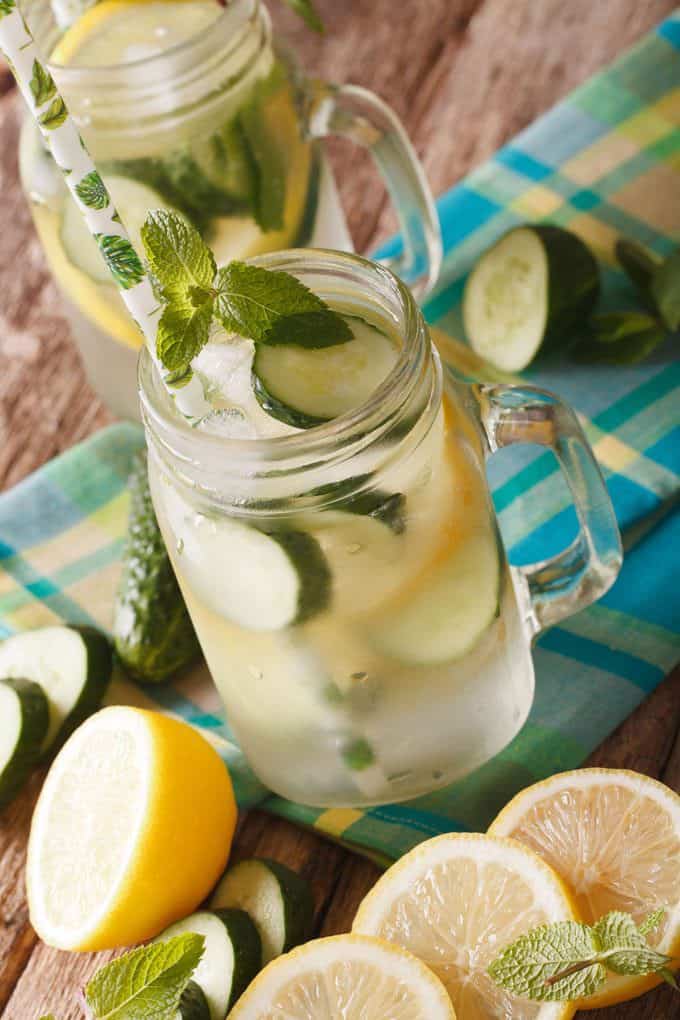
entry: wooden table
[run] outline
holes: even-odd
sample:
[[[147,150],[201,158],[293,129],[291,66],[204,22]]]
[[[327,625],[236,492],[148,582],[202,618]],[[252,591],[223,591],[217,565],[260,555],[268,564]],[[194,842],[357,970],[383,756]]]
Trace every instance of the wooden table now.
[[[309,68],[332,79],[357,82],[374,89],[392,103],[406,123],[437,193],[445,189],[566,93],[621,52],[675,8],[673,0],[351,0],[319,0],[329,29],[324,40],[312,36],[285,12],[276,17]],[[89,390],[60,308],[59,296],[48,274],[17,183],[15,99],[9,74],[0,67],[0,478],[9,487],[52,456],[109,422],[110,416]],[[29,925],[23,890],[24,854],[30,815],[42,777],[36,775],[27,792],[0,817],[0,1020],[35,1020],[50,1009],[62,1020],[82,1018],[74,999],[77,987],[108,957],[64,955],[40,945]],[[328,934],[347,930],[356,907],[379,873],[373,865],[316,836],[254,811],[242,824],[234,856],[268,854],[298,869],[311,880],[316,894],[318,932]],[[591,758],[593,764],[637,768],[680,790],[680,670],[676,670]],[[365,156],[338,144],[332,151],[358,250],[369,247],[393,227],[384,199],[376,200],[375,177]],[[680,996],[665,988],[626,1006],[589,1014],[595,1020],[680,1020]]]

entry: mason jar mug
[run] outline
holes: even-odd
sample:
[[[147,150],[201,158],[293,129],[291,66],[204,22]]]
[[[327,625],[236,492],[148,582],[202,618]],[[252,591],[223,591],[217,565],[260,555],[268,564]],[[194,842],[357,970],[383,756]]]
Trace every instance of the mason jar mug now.
[[[209,0],[149,6],[147,15],[137,10],[132,27],[124,5],[100,26],[94,11],[94,29],[84,37],[60,36],[49,0],[25,0],[24,12],[44,52],[53,54],[50,66],[135,243],[148,208],[168,207],[183,213],[201,232],[214,251],[219,264],[293,246],[312,245],[351,251],[351,242],[330,169],[317,140],[328,134],[343,135],[370,149],[392,195],[405,241],[403,253],[390,264],[419,295],[427,292],[439,273],[442,244],[434,205],[420,164],[395,114],[373,94],[352,86],[334,86],[302,76],[294,63],[274,42],[268,13],[260,0],[235,0],[225,8]],[[114,411],[123,416],[137,416],[136,360],[142,337],[127,312],[57,168],[32,122],[25,122],[21,146],[21,175],[36,225],[51,268],[65,296],[75,338],[94,387]],[[153,41],[163,31],[175,44],[160,52],[147,52],[145,35]],[[111,53],[124,53],[124,62],[111,63]],[[165,21],[158,25],[160,5]]]
[[[367,805],[408,799],[450,783],[498,753],[521,730],[535,692],[530,642],[543,627],[590,604],[614,582],[622,560],[619,534],[606,488],[574,413],[554,395],[528,386],[471,386],[443,380],[440,362],[410,291],[388,269],[353,255],[325,251],[299,250],[261,256],[254,263],[296,275],[338,311],[358,316],[399,341],[399,356],[389,376],[362,406],[325,424],[274,438],[229,438],[196,429],[177,412],[146,352],[140,357],[140,399],[148,446],[151,489],[158,519],[211,672],[237,738],[259,779],[280,795],[312,805]],[[577,539],[564,552],[542,563],[518,569],[508,566],[485,476],[485,460],[491,452],[510,443],[539,441],[554,450],[570,487],[581,525]],[[294,607],[286,602],[288,588],[296,592]]]

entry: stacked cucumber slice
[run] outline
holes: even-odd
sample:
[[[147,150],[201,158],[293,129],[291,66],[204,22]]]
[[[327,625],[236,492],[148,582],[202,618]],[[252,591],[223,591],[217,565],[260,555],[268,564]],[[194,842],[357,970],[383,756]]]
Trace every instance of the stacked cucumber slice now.
[[[227,871],[214,893],[209,909],[201,910],[170,926],[155,941],[162,941],[186,933],[203,935],[205,942],[204,954],[183,997],[175,1020],[223,1020],[241,994],[265,964],[310,936],[313,917],[313,901],[311,891],[304,879],[280,863],[266,859],[243,860]]]
[[[262,408],[273,417],[297,428],[308,428],[337,418],[366,402],[387,377],[397,361],[398,351],[394,342],[382,331],[360,318],[347,316],[354,338],[344,343],[331,346],[272,345],[258,344],[253,364],[253,384],[256,397]]]
[[[53,626],[14,635],[0,644],[0,805],[10,799],[19,790],[35,761],[57,750],[80,723],[99,707],[110,680],[113,666],[111,646],[104,635],[90,627]]]

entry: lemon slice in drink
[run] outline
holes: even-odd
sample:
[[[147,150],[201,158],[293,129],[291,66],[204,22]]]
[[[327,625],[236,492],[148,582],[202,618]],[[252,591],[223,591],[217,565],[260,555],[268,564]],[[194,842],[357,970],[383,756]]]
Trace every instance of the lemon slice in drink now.
[[[51,55],[51,62],[62,65],[97,67],[131,63],[152,57],[184,42],[212,24],[222,14],[222,7],[214,0],[103,0],[85,11],[67,30],[56,45]]]
[[[132,944],[157,934],[170,923],[191,913],[214,886],[227,860],[236,820],[234,795],[227,769],[215,750],[194,728],[161,714],[127,707],[109,707],[93,715],[68,739],[50,769],[34,813],[28,847],[27,882],[31,922],[42,939],[50,945],[67,950],[96,950]]]
[[[592,923],[611,910],[630,912],[638,922],[655,909],[663,907],[667,913],[657,932],[648,937],[650,942],[661,952],[673,957],[680,955],[680,797],[664,785],[645,776],[624,770],[585,769],[556,775],[519,793],[491,824],[490,832],[498,836],[511,836],[530,847],[552,866],[571,888],[583,919]],[[580,1008],[597,1008],[632,999],[661,982],[655,975],[642,977],[610,975],[602,991],[582,1002]]]
[[[424,842],[391,867],[362,901],[355,919],[352,931],[385,939],[414,953],[438,975],[446,987],[458,1015],[465,1020],[570,1020],[576,1008],[570,1003],[535,1003],[515,998],[495,984],[487,973],[488,967],[504,947],[538,925],[576,918],[575,906],[563,882],[536,854],[516,842],[480,835],[447,834]]]
[[[273,961],[262,971],[229,1014],[229,1020],[271,1020],[275,1017],[284,1017],[288,1020],[326,1020],[330,1017],[341,1017],[345,1020],[385,1020],[398,1017],[402,1020],[455,1020],[455,1014],[443,985],[424,964],[407,952],[379,940],[355,935],[342,935],[313,941]]]

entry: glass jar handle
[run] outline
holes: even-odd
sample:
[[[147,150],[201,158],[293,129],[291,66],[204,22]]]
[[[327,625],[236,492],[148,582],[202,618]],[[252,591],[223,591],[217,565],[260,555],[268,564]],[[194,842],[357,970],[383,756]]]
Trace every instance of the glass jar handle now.
[[[403,238],[403,253],[381,260],[408,285],[417,298],[422,298],[432,289],[440,272],[442,257],[441,231],[432,195],[421,164],[398,117],[384,102],[371,92],[357,86],[348,85],[338,86],[315,80],[309,83],[309,105],[307,123],[310,136],[316,138],[338,135],[349,139],[370,151],[385,181],[397,213]]]
[[[616,580],[623,558],[620,533],[610,498],[591,448],[572,409],[551,393],[529,386],[496,385],[474,387],[491,452],[516,443],[534,443],[551,448],[555,454],[571,491],[580,526],[579,533],[567,548],[551,558],[519,568],[528,585],[531,602],[530,625],[535,633],[588,606],[607,591]]]

